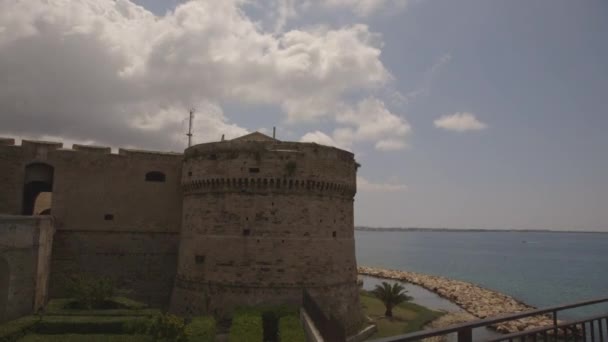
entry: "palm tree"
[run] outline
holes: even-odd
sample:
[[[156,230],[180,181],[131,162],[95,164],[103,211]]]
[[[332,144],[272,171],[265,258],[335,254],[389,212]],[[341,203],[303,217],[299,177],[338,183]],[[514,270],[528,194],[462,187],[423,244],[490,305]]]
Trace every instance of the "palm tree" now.
[[[382,282],[382,285],[378,285],[370,292],[383,302],[386,308],[385,315],[387,317],[393,317],[392,311],[393,307],[403,302],[411,300],[413,298],[406,294],[407,292],[404,287],[400,284],[395,282],[392,285],[387,282]]]

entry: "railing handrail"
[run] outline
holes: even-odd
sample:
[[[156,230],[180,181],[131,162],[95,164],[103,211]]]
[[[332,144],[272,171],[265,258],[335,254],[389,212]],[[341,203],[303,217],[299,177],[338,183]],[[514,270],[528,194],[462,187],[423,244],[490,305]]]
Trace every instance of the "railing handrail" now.
[[[560,329],[567,328],[574,325],[578,325],[589,321],[601,319],[606,318],[608,314],[600,314],[602,315],[597,315],[584,318],[573,321],[564,322],[554,326],[541,327],[534,329],[529,330],[522,332],[518,332],[502,335],[498,338],[487,341],[488,342],[496,342],[511,338],[518,337],[523,333],[530,334],[549,330],[553,330],[556,328]]]
[[[458,324],[445,328],[440,328],[383,338],[374,340],[369,342],[400,342],[447,334],[460,331],[465,328],[472,329],[527,317],[540,315],[548,313],[553,313],[578,307],[608,302],[608,297],[593,299],[569,304],[537,309],[516,313],[501,315],[489,318],[481,319],[471,322]]]

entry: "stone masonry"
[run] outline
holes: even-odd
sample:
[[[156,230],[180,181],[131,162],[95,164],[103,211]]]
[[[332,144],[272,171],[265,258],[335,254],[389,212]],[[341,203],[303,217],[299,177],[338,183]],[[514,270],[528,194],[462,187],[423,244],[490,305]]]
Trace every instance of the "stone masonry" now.
[[[50,296],[62,296],[65,279],[75,273],[111,276],[120,287],[131,290],[133,297],[184,314],[212,313],[221,316],[229,314],[234,307],[246,305],[301,304],[303,289],[307,289],[325,311],[343,322],[348,332],[354,332],[362,319],[358,299],[353,219],[353,202],[356,191],[356,164],[353,153],[312,143],[281,142],[257,132],[237,139],[193,146],[181,154],[120,149],[116,155],[109,148],[77,145],[67,150],[59,143],[23,141],[20,147],[10,139],[0,139],[0,213],[14,215],[31,215],[41,204],[31,202],[42,193],[51,204],[49,209],[56,229],[50,261]]]

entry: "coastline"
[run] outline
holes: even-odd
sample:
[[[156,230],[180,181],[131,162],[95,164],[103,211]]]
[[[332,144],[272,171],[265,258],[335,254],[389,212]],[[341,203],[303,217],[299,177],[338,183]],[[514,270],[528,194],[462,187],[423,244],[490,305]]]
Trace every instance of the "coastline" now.
[[[433,276],[412,272],[378,268],[374,267],[360,266],[358,270],[358,274],[372,277],[402,281],[420,286],[454,303],[475,317],[481,319],[508,313],[513,313],[532,310],[536,308],[504,294],[470,283],[438,276]],[[551,318],[547,316],[538,316],[536,317],[528,317],[518,320],[498,324],[491,327],[501,333],[509,333],[536,328],[553,324]]]
[[[585,234],[608,234],[608,231],[580,230],[562,230],[540,229],[494,229],[490,228],[486,229],[466,228],[433,228],[411,227],[406,227],[402,228],[396,227],[368,227],[361,226],[355,227],[355,231],[376,232],[463,232],[486,233],[484,232],[493,233],[503,233],[507,232],[512,233],[551,233],[576,234],[580,233]]]

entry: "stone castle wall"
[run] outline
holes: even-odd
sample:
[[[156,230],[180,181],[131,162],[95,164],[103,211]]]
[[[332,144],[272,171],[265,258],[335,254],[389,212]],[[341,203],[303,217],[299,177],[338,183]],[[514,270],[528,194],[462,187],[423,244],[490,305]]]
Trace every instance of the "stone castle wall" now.
[[[46,303],[47,295],[47,284],[49,276],[49,264],[54,232],[52,217],[46,216],[22,216],[0,215],[0,266],[0,322],[17,318],[31,313],[42,307]]]
[[[227,314],[236,306],[264,304],[300,304],[305,287],[326,311],[343,322],[349,332],[354,331],[361,320],[358,296],[353,219],[353,199],[356,192],[356,163],[352,153],[316,144],[281,142],[258,134],[253,137],[192,146],[183,154],[137,151],[121,149],[115,155],[110,148],[75,145],[67,150],[59,143],[24,141],[17,147],[12,139],[0,139],[0,213],[20,215],[24,207],[24,185],[32,180],[45,179],[44,175],[31,175],[30,165],[41,163],[53,169],[51,211],[56,229],[50,264],[51,270],[49,284],[51,296],[63,296],[67,277],[76,274],[106,275],[113,278],[119,287],[132,290],[131,296],[151,304],[170,307],[173,312],[189,314],[208,312],[220,315]],[[162,181],[148,181],[149,172],[162,173]]]
[[[12,140],[4,139],[0,141],[0,183],[3,189],[0,193],[0,213],[11,214],[21,214],[26,166],[35,163],[43,163],[54,167],[51,212],[55,220],[56,232],[51,264],[52,272],[50,282],[51,295],[62,295],[66,277],[79,273],[105,275],[114,278],[118,285],[132,289],[134,297],[156,304],[167,305],[170,294],[177,261],[178,237],[181,224],[181,191],[180,186],[182,155],[156,152],[149,152],[120,149],[118,154],[112,154],[110,148],[73,145],[73,149],[63,149],[61,143],[23,141],[19,147]],[[144,175],[152,171],[162,172],[165,176],[165,182],[147,182]]]
[[[354,330],[360,319],[358,296],[353,223],[353,197],[355,193],[356,165],[352,154],[338,149],[313,144],[287,143],[275,141],[242,141],[238,140],[198,145],[186,150],[183,171],[183,189],[184,195],[180,253],[176,283],[171,304],[172,311],[191,314],[210,312],[220,315],[230,312],[234,307],[243,305],[301,303],[302,289],[307,288],[327,311],[345,323],[350,331]]]

